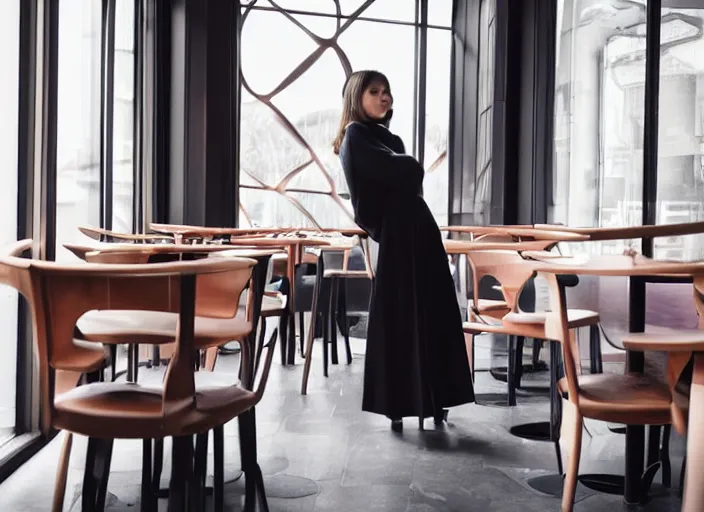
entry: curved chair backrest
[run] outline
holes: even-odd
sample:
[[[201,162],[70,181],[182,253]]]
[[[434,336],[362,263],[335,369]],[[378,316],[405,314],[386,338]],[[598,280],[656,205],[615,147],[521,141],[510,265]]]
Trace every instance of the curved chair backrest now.
[[[26,298],[33,311],[34,342],[39,361],[42,431],[47,435],[52,427],[54,412],[54,370],[71,370],[62,366],[81,357],[87,349],[74,343],[74,330],[77,320],[88,311],[99,309],[108,310],[131,310],[174,311],[179,313],[176,353],[170,362],[163,395],[164,415],[176,413],[195,401],[194,370],[193,330],[196,311],[196,288],[198,279],[207,276],[212,277],[235,273],[241,274],[240,282],[247,282],[255,261],[250,259],[210,259],[150,264],[87,264],[69,265],[19,258],[13,255],[2,255],[0,259],[0,283],[14,287]]]
[[[518,301],[521,292],[535,272],[535,262],[523,259],[518,251],[511,251],[477,250],[466,252],[467,260],[471,270],[474,305],[479,304],[479,290],[480,283],[484,277],[491,276],[500,284],[503,296],[509,310],[513,312],[519,312]]]

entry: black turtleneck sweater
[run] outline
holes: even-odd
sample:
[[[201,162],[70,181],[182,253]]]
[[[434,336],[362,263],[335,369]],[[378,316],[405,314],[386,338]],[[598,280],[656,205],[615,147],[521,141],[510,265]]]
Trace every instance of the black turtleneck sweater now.
[[[340,151],[340,157],[348,185],[355,216],[355,222],[375,240],[379,241],[381,236],[382,216],[385,208],[400,196],[415,196],[422,195],[422,185],[424,171],[421,165],[415,158],[406,154],[402,140],[381,124],[356,122],[348,125]]]

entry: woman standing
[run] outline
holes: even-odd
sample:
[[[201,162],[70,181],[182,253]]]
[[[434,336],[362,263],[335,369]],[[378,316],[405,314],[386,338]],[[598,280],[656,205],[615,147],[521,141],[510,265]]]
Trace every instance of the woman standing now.
[[[350,193],[356,222],[380,246],[369,316],[364,383],[363,410],[385,415],[391,419],[393,431],[401,431],[403,416],[419,417],[421,430],[424,418],[433,416],[437,425],[447,418],[445,408],[475,401],[462,328],[462,321],[447,257],[438,227],[422,195],[423,168],[419,162],[405,152],[402,140],[388,130],[393,102],[388,79],[377,71],[359,71],[350,75],[343,91],[344,104],[339,133],[333,144],[334,152],[340,156]]]

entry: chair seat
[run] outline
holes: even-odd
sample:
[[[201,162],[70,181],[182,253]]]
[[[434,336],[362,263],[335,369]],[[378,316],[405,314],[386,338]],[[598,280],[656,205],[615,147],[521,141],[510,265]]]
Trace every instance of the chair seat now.
[[[599,314],[593,311],[578,309],[567,309],[568,325],[570,329],[584,326],[598,324],[599,322]],[[546,319],[549,312],[521,312],[519,313],[509,313],[503,317],[503,320],[509,322],[516,324],[534,324],[541,325],[545,324]]]
[[[195,372],[194,376],[196,391],[196,403],[186,403],[169,414],[163,414],[163,387],[159,385],[147,385],[117,382],[89,384],[77,387],[55,398],[56,419],[55,427],[86,436],[122,438],[155,438],[204,432],[225,423],[253,406],[257,399],[255,394],[236,385],[237,380],[227,374],[208,372]]]
[[[641,425],[650,425],[669,424],[671,420],[671,394],[666,384],[648,376],[637,373],[615,374],[598,374],[580,375],[578,379],[579,387],[579,409],[584,416],[593,419],[615,423]],[[560,389],[564,396],[567,392],[567,382],[564,378],[559,381]]]
[[[673,330],[639,333],[629,333],[622,337],[622,343],[628,349],[642,350],[691,352],[704,350],[704,330],[696,329],[671,329]]]
[[[287,302],[287,296],[278,292],[276,296],[264,295],[262,302],[262,307],[261,314],[266,317],[269,316],[274,316],[286,310]]]
[[[478,311],[483,312],[493,311],[507,309],[508,307],[506,302],[502,300],[486,299],[479,299],[477,307],[476,307]],[[470,308],[474,307],[474,302],[473,298],[468,300],[468,305]]]
[[[83,336],[86,340],[107,343],[123,343],[127,342],[143,344],[160,344],[173,342],[177,331],[178,314],[166,312],[143,311],[103,310],[88,312],[78,320],[77,325]],[[195,345],[199,348],[206,348],[220,345],[225,342],[241,339],[251,332],[251,323],[238,314],[234,318],[226,319],[195,317]]]

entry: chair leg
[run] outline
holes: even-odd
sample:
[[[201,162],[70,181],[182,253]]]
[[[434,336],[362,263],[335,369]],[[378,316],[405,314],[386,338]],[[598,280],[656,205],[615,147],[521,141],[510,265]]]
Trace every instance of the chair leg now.
[[[209,432],[196,434],[196,444],[194,458],[194,469],[192,477],[192,486],[189,495],[189,510],[198,510],[205,511],[206,499],[205,485],[207,469],[207,457]]]
[[[65,495],[72,442],[72,434],[66,431],[64,434],[64,440],[57,470],[52,508],[52,512],[63,512]]]
[[[508,396],[507,401],[509,406],[515,406],[516,404],[515,369],[515,364],[516,360],[515,353],[516,336],[507,336],[508,355],[507,370],[507,376]]]
[[[346,295],[346,280],[342,279],[340,282],[341,290],[339,291],[338,304],[338,324],[343,335],[345,345],[347,364],[352,364],[352,356],[349,337],[349,326],[347,310]]]
[[[669,447],[671,431],[671,425],[665,425],[663,429],[662,442],[662,446],[660,452],[660,458],[662,471],[661,480],[663,487],[670,489],[672,484],[671,477],[671,465]]]
[[[107,439],[89,438],[84,473],[82,500],[82,510],[86,512],[100,511],[104,510],[107,493],[107,486],[109,477],[110,463],[112,453],[113,439]]]
[[[515,389],[521,389],[521,384],[523,373],[523,351],[525,343],[525,336],[517,336],[516,339],[515,357],[514,370],[515,371],[514,384]]]
[[[205,350],[205,362],[203,366],[205,371],[213,372],[216,364],[219,351],[219,347],[210,347]]]
[[[155,498],[153,499],[158,500],[161,482],[161,475],[163,467],[164,451],[164,439],[154,439],[153,461],[152,474],[152,494]]]
[[[331,341],[331,362],[335,365],[339,364],[337,338],[337,316],[338,310],[337,308],[338,304],[339,278],[331,278],[330,283],[330,300],[328,312],[328,316]]]
[[[329,320],[329,312],[322,314],[323,326],[323,338],[322,342],[323,350],[323,373],[325,377],[328,377],[328,373],[329,345],[330,345],[329,338],[330,323]]]
[[[215,512],[222,512],[224,509],[224,427],[221,425],[213,429],[214,469],[213,498]]]
[[[168,512],[186,512],[188,508],[189,485],[192,481],[193,459],[193,441],[192,436],[173,437],[172,444],[172,466],[170,486],[169,489]]]
[[[301,311],[299,314],[300,333],[299,340],[299,344],[300,356],[304,358],[305,350],[305,312]]]
[[[143,457],[142,476],[141,487],[140,512],[151,512],[157,509],[157,495],[153,491],[151,481],[153,460],[152,447],[152,439],[142,439],[143,449]]]
[[[112,343],[109,347],[110,358],[111,374],[111,382],[114,382],[116,378],[116,373],[117,351],[117,345]]]
[[[583,426],[583,421],[582,416],[574,404],[570,403],[567,407],[573,408],[574,415],[571,427],[573,428],[569,441],[571,442],[569,459],[563,485],[562,512],[572,512],[573,509],[578,479],[578,473],[581,454],[581,449]]]
[[[260,328],[259,336],[255,353],[255,361],[254,372],[259,367],[260,359],[266,333],[267,323],[267,319],[262,316],[260,320]]]
[[[590,370],[592,374],[599,373],[603,373],[603,364],[601,350],[601,339],[598,325],[592,325],[589,327],[590,355]]]
[[[279,344],[280,348],[281,362],[282,366],[285,366],[287,362],[287,352],[288,330],[289,318],[292,313],[286,311],[279,319],[279,328],[280,342]]]

